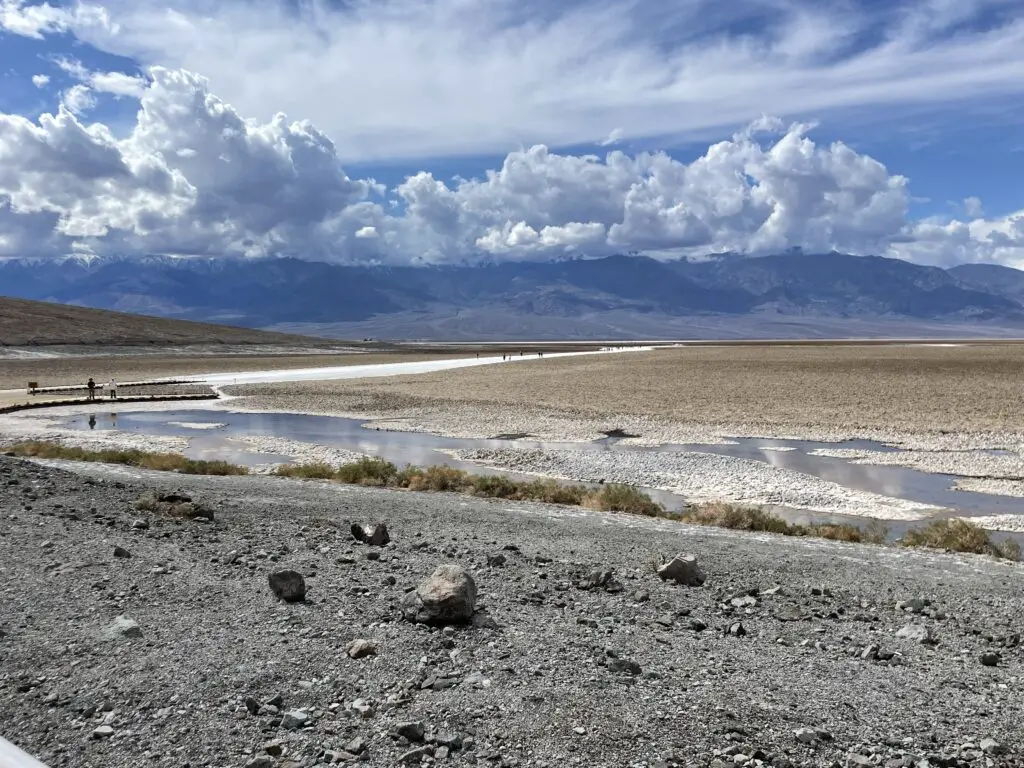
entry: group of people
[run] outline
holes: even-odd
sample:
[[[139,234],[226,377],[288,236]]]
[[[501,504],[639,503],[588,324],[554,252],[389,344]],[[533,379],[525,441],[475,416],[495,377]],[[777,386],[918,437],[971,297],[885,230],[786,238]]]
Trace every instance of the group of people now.
[[[87,381],[88,399],[92,401],[97,400],[96,392],[99,387],[91,376]],[[110,399],[116,399],[117,395],[117,385],[115,379],[112,378],[106,386],[107,391]]]

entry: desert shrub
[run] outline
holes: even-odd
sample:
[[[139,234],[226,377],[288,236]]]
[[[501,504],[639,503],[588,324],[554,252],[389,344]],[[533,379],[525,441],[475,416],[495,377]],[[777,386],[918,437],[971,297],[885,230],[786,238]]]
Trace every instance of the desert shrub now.
[[[1001,543],[993,542],[988,531],[975,524],[955,517],[933,521],[926,526],[909,530],[898,542],[904,546],[934,548],[966,553],[984,554],[1011,559],[1020,559],[1020,548],[1016,541],[1008,539]]]
[[[77,447],[64,446],[58,443],[43,441],[29,441],[10,446],[5,450],[12,455],[48,459],[60,459],[117,464],[161,471],[170,471],[188,474],[217,475],[248,475],[248,468],[218,460],[209,461],[189,459],[179,454],[167,453],[154,453],[131,449],[111,449],[93,450]]]
[[[134,504],[135,509],[141,511],[154,512],[158,510],[159,506],[158,498],[154,492],[147,492],[138,498]]]
[[[539,502],[572,506],[578,506],[582,505],[590,492],[583,486],[563,484],[551,479],[547,480],[539,480],[520,484],[520,498]]]
[[[749,507],[720,502],[709,502],[689,507],[682,517],[687,522],[739,530],[766,532],[790,536],[808,536],[853,543],[863,543],[884,544],[889,531],[874,520],[866,529],[848,524],[837,524],[829,523],[805,525],[790,523],[771,513],[756,507]]]
[[[1000,545],[1001,556],[1006,559],[1016,561],[1020,561],[1022,556],[1021,545],[1016,539],[1007,538]]]
[[[692,523],[739,530],[768,532],[786,535],[804,535],[802,527],[791,524],[779,517],[760,508],[743,506],[721,502],[709,502],[689,507],[683,515],[683,519]]]
[[[652,500],[648,494],[632,486],[616,484],[602,486],[601,490],[590,494],[587,500],[589,505],[603,511],[610,511],[623,512],[645,516],[656,517],[665,516],[666,510],[662,505]]]
[[[328,464],[324,463],[308,463],[304,464],[289,464],[281,465],[274,469],[272,475],[292,478],[309,479],[333,479],[336,475],[336,470]]]
[[[462,491],[474,485],[468,473],[462,470],[442,465],[434,465],[423,470],[410,468],[405,471],[405,482],[399,482],[413,491],[457,492]]]
[[[363,457],[356,461],[341,465],[335,474],[336,478],[344,483],[371,486],[386,486],[395,482],[399,474],[396,466],[392,463],[380,458]]]
[[[510,499],[518,499],[520,492],[519,484],[504,475],[496,475],[492,476],[473,476],[471,483],[472,493],[477,496]]]

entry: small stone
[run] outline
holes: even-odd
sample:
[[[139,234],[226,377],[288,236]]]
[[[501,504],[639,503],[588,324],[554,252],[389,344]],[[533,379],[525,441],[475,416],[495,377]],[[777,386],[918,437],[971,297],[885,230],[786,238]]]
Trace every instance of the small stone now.
[[[292,730],[301,728],[309,721],[309,716],[301,710],[292,710],[285,713],[282,719],[281,726],[288,730]]]
[[[924,610],[927,604],[925,600],[921,598],[913,598],[906,601],[902,601],[897,604],[896,609],[902,611],[908,611],[915,614],[921,614]]]
[[[267,700],[266,705],[274,707],[279,709],[284,706],[284,699],[282,693],[278,693],[274,695],[274,696]]]
[[[434,754],[435,748],[431,745],[418,747],[408,751],[400,756],[398,759],[400,763],[407,764],[419,763],[423,758]]]
[[[1001,656],[999,652],[993,651],[986,651],[981,654],[980,659],[981,664],[985,666],[992,667],[998,666],[1001,660]]]
[[[702,632],[707,629],[707,624],[699,619],[694,618],[689,620],[688,625],[689,629],[696,632]]]
[[[613,658],[608,660],[607,667],[610,671],[616,674],[627,674],[635,676],[640,675],[642,670],[640,665],[636,662],[631,660]]]
[[[146,530],[150,528],[150,525],[148,521],[143,519],[136,519],[131,523],[131,528],[137,530]]]
[[[704,584],[706,577],[702,570],[698,566],[696,556],[684,554],[677,554],[671,561],[658,568],[657,572],[660,578],[673,581],[679,585],[696,587]]]
[[[356,736],[348,742],[343,747],[345,751],[355,755],[358,755],[364,752],[366,748],[366,741],[361,737]]]
[[[909,640],[921,644],[933,644],[934,640],[928,627],[918,624],[908,624],[896,632],[896,637]]]
[[[487,565],[491,567],[500,567],[506,565],[507,559],[505,555],[501,553],[487,555]]]
[[[446,760],[449,756],[450,751],[448,747],[441,746],[436,749],[434,756],[435,760],[441,761],[442,760]]]
[[[463,739],[459,734],[450,732],[441,732],[434,737],[434,742],[439,745],[454,750],[458,750],[462,748],[463,744]]]
[[[746,635],[747,631],[741,622],[736,622],[731,625],[728,629],[728,635],[736,637],[741,637]]]
[[[346,647],[346,652],[351,659],[360,659],[377,654],[377,647],[371,642],[364,639],[355,639]]]
[[[101,725],[92,731],[92,738],[99,739],[103,739],[111,737],[114,733],[114,729],[108,725]]]
[[[306,588],[303,576],[294,570],[282,570],[270,574],[268,578],[269,586],[275,595],[286,602],[298,602],[305,600]]]
[[[669,614],[663,614],[654,620],[655,622],[660,625],[667,628],[671,628],[674,623],[673,617]]]
[[[283,752],[283,745],[277,741],[272,741],[264,743],[264,750],[267,754],[278,758]]]
[[[383,546],[390,542],[390,538],[386,524],[380,523],[370,526],[366,526],[355,523],[350,528],[352,535],[356,540],[372,546]]]
[[[272,758],[265,755],[261,755],[252,758],[245,764],[245,768],[275,768],[275,762]]]
[[[104,638],[110,640],[114,640],[122,638],[135,639],[141,638],[143,634],[141,629],[135,621],[126,615],[121,615],[116,617],[111,625],[104,631]]]
[[[403,615],[410,621],[440,626],[467,622],[471,620],[475,609],[476,585],[471,575],[460,566],[447,564],[439,566],[430,577],[420,584],[416,589],[405,596],[402,607]]]
[[[988,755],[1000,755],[1004,753],[1004,749],[1000,743],[991,738],[985,738],[980,741],[979,746],[984,753]]]
[[[396,735],[403,737],[413,743],[423,742],[426,731],[424,724],[419,721],[408,721],[396,724],[394,731]]]
[[[634,602],[640,603],[644,603],[650,601],[650,593],[645,590],[639,590],[634,592],[632,597],[633,597]]]
[[[253,715],[258,715],[261,708],[259,702],[255,698],[251,696],[247,696],[244,703],[248,712]]]
[[[573,732],[578,735],[582,735],[581,736],[586,734],[586,729],[583,727],[578,726],[573,728]]]
[[[113,554],[115,558],[130,558],[131,554],[129,550],[119,546],[115,546],[114,549]]]
[[[799,728],[794,733],[796,740],[802,743],[809,744],[819,741],[819,738],[817,730],[810,728]]]
[[[351,705],[352,710],[356,711],[359,715],[365,718],[371,718],[374,714],[374,707],[367,701],[363,699],[354,700]]]

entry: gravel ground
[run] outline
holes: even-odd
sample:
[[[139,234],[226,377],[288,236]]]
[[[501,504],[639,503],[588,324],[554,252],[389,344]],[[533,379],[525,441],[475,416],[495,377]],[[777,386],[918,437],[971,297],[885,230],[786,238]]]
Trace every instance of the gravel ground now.
[[[852,489],[819,478],[752,460],[697,452],[673,453],[639,453],[580,451],[504,449],[492,450],[459,451],[455,454],[460,460],[480,463],[510,471],[544,475],[585,482],[608,482],[662,489],[680,494],[692,501],[725,500],[756,505],[776,505],[836,514],[894,520],[916,520],[932,516],[939,507]]]
[[[255,477],[201,478],[64,462],[45,466],[0,457],[0,733],[52,766],[119,768],[142,766],[322,766],[338,758],[380,767],[423,762],[501,766],[786,766],[1020,766],[1024,733],[1023,568],[985,558],[750,535],[583,510]],[[478,587],[477,625],[440,631],[401,619],[401,597],[444,562],[469,569]],[[215,509],[216,522],[174,519],[132,509],[134,499],[149,489],[187,493]],[[699,589],[662,582],[652,570],[651,560],[683,551],[695,554],[708,579]],[[304,603],[280,603],[267,587],[268,574],[283,567],[305,573],[310,595]],[[353,522],[387,522],[393,541],[382,549],[355,543],[348,531]],[[345,651],[357,637],[375,644],[376,654],[355,661]],[[906,624],[931,634],[933,644],[897,635]]]

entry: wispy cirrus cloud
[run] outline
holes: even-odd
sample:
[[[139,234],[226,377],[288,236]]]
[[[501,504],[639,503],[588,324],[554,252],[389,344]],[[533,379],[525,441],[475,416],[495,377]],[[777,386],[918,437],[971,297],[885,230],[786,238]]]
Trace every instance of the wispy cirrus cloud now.
[[[244,112],[266,118],[278,111],[310,119],[332,137],[342,158],[362,160],[501,152],[540,141],[556,147],[600,142],[611,136],[693,138],[744,124],[761,113],[827,116],[830,110],[912,107],[965,109],[976,101],[1024,94],[1024,19],[1015,0],[914,0],[888,5],[855,0],[822,3],[811,0],[690,0],[673,4],[658,0],[599,0],[553,3],[531,0],[354,0],[350,2],[259,0],[172,0],[158,5],[127,0],[87,1],[61,7],[16,0],[0,0],[0,27],[25,36],[67,31],[103,51],[129,56],[141,63],[178,67],[205,74],[216,91]]]

